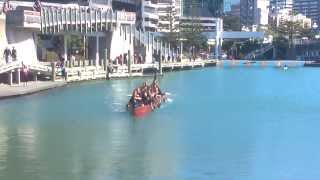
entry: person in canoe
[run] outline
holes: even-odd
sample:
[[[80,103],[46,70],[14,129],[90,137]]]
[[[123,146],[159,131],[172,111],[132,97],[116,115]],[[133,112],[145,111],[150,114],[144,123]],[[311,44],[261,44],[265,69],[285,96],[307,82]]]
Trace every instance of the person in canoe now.
[[[149,87],[145,81],[140,87],[139,87],[134,90],[130,99],[130,100],[127,105],[127,108],[135,108],[141,106],[150,105],[152,109],[154,109],[158,107],[160,107],[161,102],[165,99],[165,96],[161,91],[158,85],[156,80],[154,78],[154,80],[150,86]]]

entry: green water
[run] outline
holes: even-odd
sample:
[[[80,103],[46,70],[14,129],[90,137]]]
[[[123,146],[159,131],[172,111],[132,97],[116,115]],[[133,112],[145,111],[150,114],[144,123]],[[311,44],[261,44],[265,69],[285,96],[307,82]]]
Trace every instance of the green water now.
[[[320,112],[320,88],[319,77],[320,69],[292,68],[287,71],[269,67],[265,68],[254,67],[248,68],[243,67],[233,68],[226,67],[168,73],[159,82],[164,90],[171,93],[169,102],[143,119],[134,119],[125,109],[125,104],[129,98],[128,95],[135,86],[142,83],[144,79],[101,81],[77,84],[28,96],[0,101],[0,180],[71,180],[134,179],[145,180],[172,179],[190,179],[255,180],[286,179],[295,180],[318,179],[320,175],[320,146],[319,142]]]

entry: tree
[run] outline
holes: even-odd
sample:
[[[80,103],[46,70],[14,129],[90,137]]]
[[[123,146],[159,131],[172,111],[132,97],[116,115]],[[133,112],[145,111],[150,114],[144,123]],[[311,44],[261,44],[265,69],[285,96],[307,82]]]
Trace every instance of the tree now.
[[[236,16],[228,15],[224,16],[223,17],[223,27],[225,31],[239,31],[241,30],[240,17]]]
[[[308,37],[310,38],[314,36],[313,32],[311,28],[307,28],[302,22],[293,20],[294,14],[296,13],[292,12],[289,14],[289,18],[284,21],[277,24],[276,19],[270,24],[268,30],[268,34],[272,35],[273,39],[274,51],[277,51],[284,48],[286,45],[286,51],[287,53],[286,58],[290,58],[291,59],[295,58],[294,55],[294,42],[293,44],[294,39],[296,39],[304,37]],[[277,56],[276,53],[275,56]]]
[[[194,47],[196,51],[202,49],[207,49],[208,46],[207,41],[207,37],[202,34],[202,25],[201,25],[199,20],[196,16],[196,0],[192,0],[192,5],[190,8],[191,14],[191,18],[190,23],[184,25],[182,29],[181,27],[181,37],[186,40],[184,44],[185,44],[185,46],[190,48],[193,47]]]

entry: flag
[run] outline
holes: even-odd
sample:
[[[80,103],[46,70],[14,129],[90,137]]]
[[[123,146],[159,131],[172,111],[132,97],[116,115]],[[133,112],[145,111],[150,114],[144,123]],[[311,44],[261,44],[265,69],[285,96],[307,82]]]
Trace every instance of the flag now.
[[[38,11],[39,12],[40,12],[42,7],[41,4],[40,0],[35,0],[35,2],[33,6],[34,10]]]

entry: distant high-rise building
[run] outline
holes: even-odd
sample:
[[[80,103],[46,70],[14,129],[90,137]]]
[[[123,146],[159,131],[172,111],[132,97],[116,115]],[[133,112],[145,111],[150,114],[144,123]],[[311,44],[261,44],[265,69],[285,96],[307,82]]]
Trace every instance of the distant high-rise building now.
[[[271,11],[272,12],[274,13],[279,11],[281,10],[285,10],[292,11],[293,9],[293,0],[270,0],[270,5],[269,7]]]
[[[230,15],[240,17],[240,4],[234,4],[232,5],[231,6],[231,11],[229,13]]]
[[[268,23],[268,19],[269,11],[268,6],[269,8],[269,0],[240,0],[240,21],[242,25],[247,27],[251,27],[254,25],[267,25]]]
[[[313,22],[317,23],[319,26],[320,20],[320,1],[318,0],[294,0],[293,3],[293,7],[294,11],[304,15],[307,17],[311,18]]]
[[[183,0],[183,16],[203,16],[207,17],[210,16],[215,17],[219,17],[223,14],[224,10],[224,1],[222,0]]]

